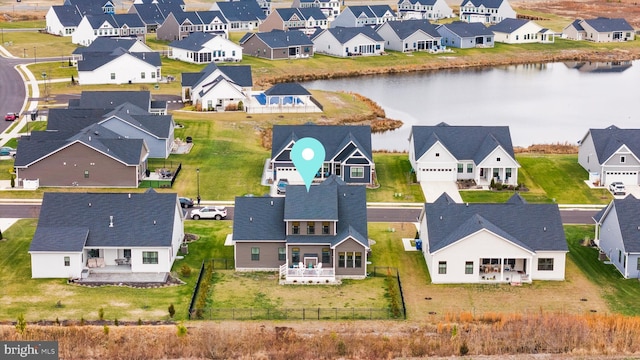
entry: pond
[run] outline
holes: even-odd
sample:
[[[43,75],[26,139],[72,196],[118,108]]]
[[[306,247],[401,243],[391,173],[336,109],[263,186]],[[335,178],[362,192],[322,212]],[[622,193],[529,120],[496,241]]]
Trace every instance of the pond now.
[[[402,120],[405,124],[397,130],[373,135],[372,141],[374,150],[407,150],[411,125],[434,125],[443,122],[453,125],[509,125],[514,146],[528,146],[532,144],[570,143],[575,144],[586,134],[589,128],[603,128],[613,124],[622,128],[634,128],[640,117],[637,92],[640,76],[640,63],[628,62],[592,63],[577,62],[517,65],[477,69],[444,70],[406,74],[380,75],[341,79],[321,80],[303,83],[306,88],[326,90],[355,92],[370,98],[382,106],[389,118]]]

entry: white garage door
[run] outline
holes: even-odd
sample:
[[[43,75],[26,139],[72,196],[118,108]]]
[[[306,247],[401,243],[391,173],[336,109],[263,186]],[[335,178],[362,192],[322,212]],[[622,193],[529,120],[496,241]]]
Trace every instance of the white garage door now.
[[[605,182],[607,186],[613,182],[622,182],[626,185],[638,185],[638,171],[607,171],[606,173]]]
[[[420,170],[420,176],[419,181],[456,181],[457,174],[456,169],[452,168],[424,168]]]

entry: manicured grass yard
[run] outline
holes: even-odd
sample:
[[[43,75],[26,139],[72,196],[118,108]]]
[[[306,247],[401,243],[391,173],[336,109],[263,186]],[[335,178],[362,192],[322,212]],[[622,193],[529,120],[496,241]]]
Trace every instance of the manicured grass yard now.
[[[104,308],[105,320],[155,320],[168,318],[168,306],[173,303],[176,308],[176,319],[186,319],[189,301],[196,281],[202,258],[231,256],[222,249],[208,246],[219,238],[223,239],[229,231],[230,222],[199,222],[191,221],[186,223],[186,232],[196,233],[201,236],[199,240],[189,245],[190,254],[174,264],[174,271],[178,269],[186,262],[193,270],[192,275],[183,279],[187,283],[184,285],[152,289],[137,289],[125,287],[111,286],[93,288],[66,284],[66,279],[31,279],[30,257],[28,250],[38,220],[21,220],[3,233],[5,240],[0,241],[0,303],[0,319],[16,319],[19,314],[23,313],[28,321],[64,319],[76,320],[97,320],[99,308]]]
[[[424,202],[424,195],[419,184],[413,182],[411,174],[411,166],[406,153],[374,153],[373,157],[376,166],[377,182],[380,186],[376,189],[367,189],[367,202],[374,202],[403,201],[410,202]]]
[[[519,192],[528,202],[542,202],[546,203],[555,202],[561,204],[607,204],[612,198],[611,194],[605,189],[591,189],[585,184],[588,174],[577,162],[577,154],[564,155],[546,154],[519,154],[515,157],[521,165],[518,174],[518,182],[525,185],[528,191]],[[465,202],[504,202],[513,195],[513,191],[501,190],[503,191],[462,191],[461,196]]]

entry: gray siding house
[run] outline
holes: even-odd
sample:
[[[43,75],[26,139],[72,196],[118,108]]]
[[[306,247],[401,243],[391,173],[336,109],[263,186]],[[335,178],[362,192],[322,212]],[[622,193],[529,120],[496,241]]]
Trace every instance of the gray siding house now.
[[[636,278],[640,278],[640,230],[638,232],[640,215],[640,201],[632,195],[628,195],[625,199],[614,199],[609,205],[593,217],[596,223],[595,234],[595,243],[599,247],[600,251],[608,257],[610,261],[625,279]]]
[[[349,186],[334,175],[320,184],[312,187],[307,191],[304,185],[288,185],[286,197],[236,197],[233,232],[234,253],[237,271],[278,271],[280,282],[288,284],[297,283],[335,283],[344,278],[365,279],[369,246],[367,227],[365,187],[359,186]]]
[[[40,186],[61,187],[130,187],[137,188],[147,169],[148,149],[143,139],[128,139],[121,136],[100,125],[96,124],[84,129],[77,133],[72,133],[61,131],[34,131],[27,137],[23,137],[19,140],[14,166],[16,170],[17,186],[24,186],[24,180],[38,180]]]
[[[99,124],[122,137],[133,139],[144,139],[149,151],[149,157],[166,159],[170,154],[174,141],[174,130],[175,124],[171,115],[154,115],[130,103],[118,105],[115,109],[50,109],[46,130],[52,131],[77,132],[90,125]]]
[[[272,30],[274,31],[255,33],[247,33],[239,42],[243,49],[243,54],[272,60],[281,59],[304,58],[312,57],[314,53],[314,43],[301,30],[289,30],[285,31],[279,30]]]
[[[494,33],[481,23],[468,23],[460,21],[456,21],[449,24],[444,24],[437,27],[437,31],[441,36],[441,44],[446,47],[447,46],[459,48],[492,47],[494,46]]]
[[[605,186],[618,181],[628,185],[636,185],[640,183],[639,177],[640,169],[640,129],[621,129],[613,125],[603,129],[590,129],[580,142],[579,147],[578,162],[589,174],[589,181],[597,186]]]
[[[325,160],[322,171],[318,171],[315,181],[319,182],[334,175],[349,184],[373,185],[375,181],[375,165],[372,158],[371,141],[371,130],[369,126],[327,126],[310,124],[312,125],[275,125],[273,129],[271,161],[272,178],[275,184],[281,179],[287,179],[290,184],[304,184],[302,178],[296,169],[290,157],[290,150],[298,139],[306,137],[313,137],[322,143],[325,149]]]

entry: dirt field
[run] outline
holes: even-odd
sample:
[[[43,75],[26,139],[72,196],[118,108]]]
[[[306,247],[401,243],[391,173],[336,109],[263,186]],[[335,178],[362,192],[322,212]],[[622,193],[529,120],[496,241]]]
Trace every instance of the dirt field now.
[[[624,18],[635,28],[640,27],[640,4],[635,0],[601,0],[597,1],[591,0],[555,0],[551,1],[545,0],[519,0],[510,2],[516,11],[520,9],[532,10],[538,12],[553,14],[561,16],[565,16],[572,19],[579,18],[609,17],[610,18]]]

